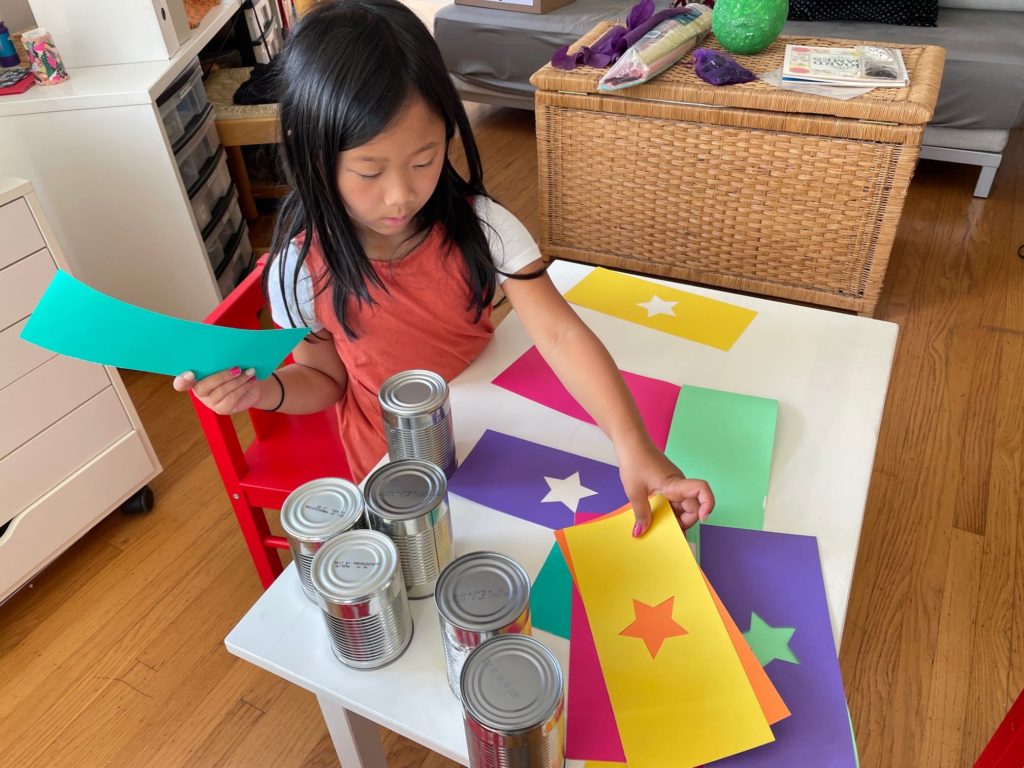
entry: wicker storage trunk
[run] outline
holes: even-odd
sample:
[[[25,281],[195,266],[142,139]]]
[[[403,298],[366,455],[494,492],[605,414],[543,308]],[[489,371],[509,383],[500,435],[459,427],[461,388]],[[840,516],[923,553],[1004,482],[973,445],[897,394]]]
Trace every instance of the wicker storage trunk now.
[[[872,314],[879,297],[890,253],[925,125],[933,113],[944,62],[944,49],[932,46],[900,46],[912,80],[908,89],[882,88],[848,101],[774,88],[762,82],[720,87],[709,86],[694,75],[691,55],[651,82],[612,94],[597,95],[596,85],[604,70],[584,67],[567,73],[547,66],[535,73],[541,237],[543,255],[641,272]],[[836,46],[864,44],[848,41],[782,37],[760,55],[735,57],[758,75],[780,67],[786,42]],[[610,25],[602,22],[577,44],[592,44]],[[718,47],[711,37],[704,46]]]

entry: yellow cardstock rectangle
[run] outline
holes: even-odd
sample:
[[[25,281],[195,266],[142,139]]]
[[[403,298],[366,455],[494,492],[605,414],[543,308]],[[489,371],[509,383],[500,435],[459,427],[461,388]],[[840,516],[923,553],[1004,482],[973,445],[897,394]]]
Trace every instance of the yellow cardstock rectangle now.
[[[605,269],[597,268],[564,295],[569,302],[654,329],[723,350],[728,351],[744,332],[756,315],[756,311]]]
[[[644,537],[632,538],[633,514],[621,514],[564,529],[581,596],[585,605],[628,764],[648,768],[689,768],[745,751],[775,740],[700,570],[665,499],[654,500],[654,523]],[[637,618],[634,601],[656,607],[673,597],[671,620],[686,630],[684,635],[667,636],[653,657],[644,639],[622,634]]]

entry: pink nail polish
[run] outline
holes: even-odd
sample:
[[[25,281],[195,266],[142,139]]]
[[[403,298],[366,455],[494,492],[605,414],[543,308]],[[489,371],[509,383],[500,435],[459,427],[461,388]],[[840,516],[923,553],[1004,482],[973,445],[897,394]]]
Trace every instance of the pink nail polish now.
[[[230,369],[230,374],[232,377],[236,377],[240,375],[241,371],[240,367],[237,366]]]
[[[632,533],[633,537],[640,537],[643,532],[643,528],[638,522],[634,527]]]

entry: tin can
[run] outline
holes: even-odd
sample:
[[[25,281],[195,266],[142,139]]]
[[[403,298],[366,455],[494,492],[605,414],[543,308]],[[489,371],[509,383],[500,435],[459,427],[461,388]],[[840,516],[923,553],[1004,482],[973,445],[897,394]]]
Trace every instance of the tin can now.
[[[447,478],[436,464],[421,460],[407,459],[386,464],[371,474],[363,486],[369,528],[387,534],[397,547],[409,597],[415,599],[431,596],[440,573],[453,558],[451,521],[447,495]]]
[[[522,634],[505,634],[489,639],[476,648],[466,660],[461,677],[461,689],[470,768],[561,768],[564,764],[564,720],[562,671],[552,652],[540,641]]]
[[[395,374],[382,384],[379,393],[384,430],[390,459],[397,460],[414,458],[431,462],[440,466],[448,478],[456,470],[455,446],[448,387],[441,375],[425,370],[410,370]]]
[[[352,530],[336,536],[323,545],[314,557],[311,568],[311,579],[325,622],[334,654],[343,664],[358,669],[372,669],[386,665],[401,656],[412,639],[413,625],[397,550],[393,542],[381,533],[365,530]]]
[[[530,634],[530,580],[524,569],[513,559],[494,552],[474,552],[455,559],[444,569],[436,584],[434,599],[438,611],[450,687],[456,698],[461,698],[460,677],[465,660],[473,649],[490,638],[503,634]]]
[[[330,538],[351,529],[365,528],[362,492],[352,482],[339,478],[321,478],[301,485],[287,496],[280,512],[280,519],[287,538],[304,592],[311,601],[317,602],[316,594],[310,579],[310,567],[315,554]]]

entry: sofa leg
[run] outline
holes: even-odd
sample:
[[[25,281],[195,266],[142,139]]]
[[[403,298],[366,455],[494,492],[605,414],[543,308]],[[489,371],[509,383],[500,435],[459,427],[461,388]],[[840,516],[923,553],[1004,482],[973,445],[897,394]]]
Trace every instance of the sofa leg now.
[[[1002,155],[998,153],[921,145],[919,159],[925,159],[966,164],[977,165],[981,167],[980,174],[973,195],[980,198],[988,197],[994,178],[1002,159]]]
[[[975,197],[984,198],[988,198],[995,176],[999,166],[982,166],[979,175],[973,194]]]

